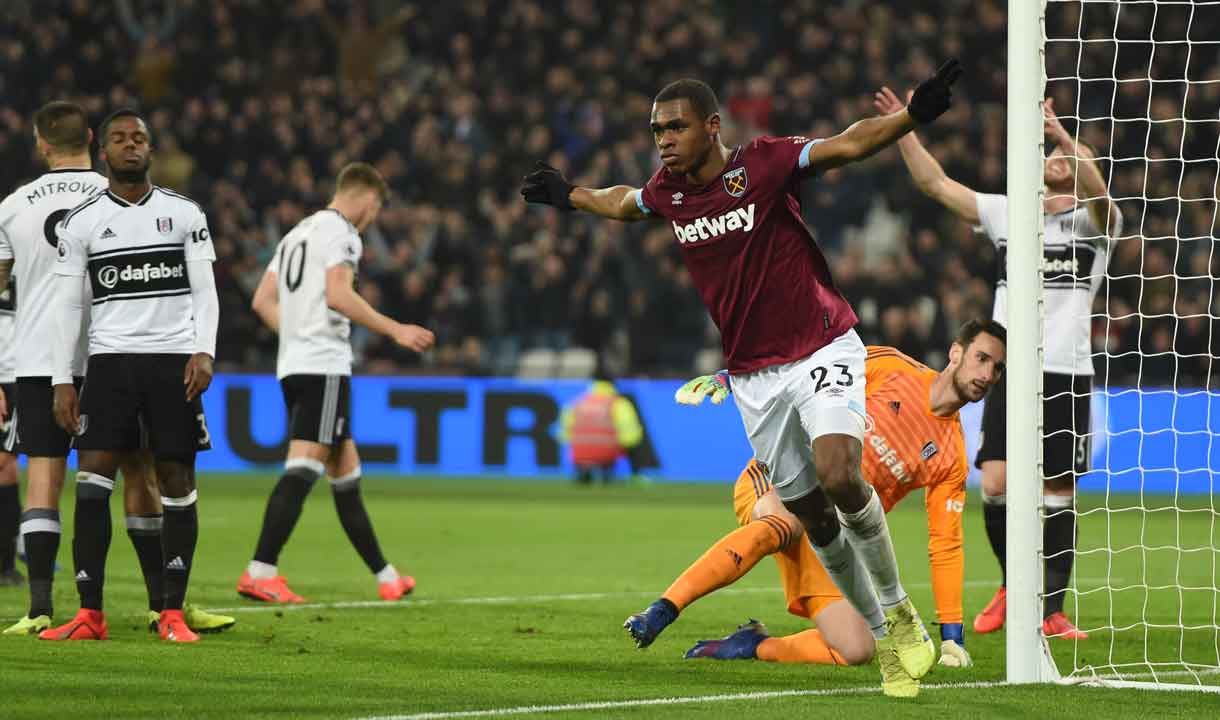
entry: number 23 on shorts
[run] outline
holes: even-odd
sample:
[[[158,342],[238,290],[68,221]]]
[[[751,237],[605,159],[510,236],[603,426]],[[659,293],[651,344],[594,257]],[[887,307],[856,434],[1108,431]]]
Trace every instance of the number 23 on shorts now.
[[[816,366],[809,373],[815,384],[814,392],[818,393],[833,386],[844,387],[851,387],[855,379],[848,365],[841,363],[833,363],[829,369],[825,366]]]

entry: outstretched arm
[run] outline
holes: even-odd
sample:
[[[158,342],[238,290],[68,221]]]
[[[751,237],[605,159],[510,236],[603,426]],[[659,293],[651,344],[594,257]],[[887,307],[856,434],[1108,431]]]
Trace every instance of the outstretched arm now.
[[[558,169],[540,161],[523,180],[521,194],[527,202],[551,205],[563,211],[578,209],[606,218],[624,221],[636,221],[648,218],[649,214],[640,200],[639,189],[624,185],[620,185],[601,189],[574,187]]]
[[[904,107],[895,113],[875,118],[869,118],[858,121],[840,133],[814,145],[810,152],[810,167],[817,171],[824,171],[864,159],[878,152],[915,128],[916,124]]]
[[[920,84],[914,92],[909,106],[895,108],[881,117],[860,120],[841,133],[815,145],[810,151],[809,167],[815,171],[822,171],[867,158],[896,141],[919,125],[932,122],[949,108],[951,101],[951,86],[962,74],[961,66],[955,58],[943,64],[932,78]]]
[[[638,221],[649,217],[639,198],[640,189],[624,185],[620,185],[602,189],[573,188],[570,198],[573,207],[602,217],[624,221]]]
[[[940,164],[930,153],[914,133],[910,133],[898,140],[897,144],[904,162],[916,185],[921,191],[944,206],[966,222],[977,225],[980,221],[975,191],[948,177]],[[875,94],[874,105],[883,114],[893,113],[904,105],[887,86]]]

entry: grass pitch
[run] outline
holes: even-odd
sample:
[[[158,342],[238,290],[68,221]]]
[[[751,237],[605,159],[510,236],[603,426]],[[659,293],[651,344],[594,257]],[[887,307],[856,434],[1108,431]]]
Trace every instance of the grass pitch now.
[[[786,614],[774,564],[768,560],[734,587],[696,603],[647,651],[636,651],[620,625],[627,615],[642,608],[713,541],[734,527],[730,485],[578,488],[563,482],[516,482],[460,479],[366,478],[365,498],[388,559],[420,582],[411,599],[394,605],[376,601],[376,585],[344,538],[325,487],[316,488],[279,566],[294,588],[314,605],[282,610],[241,600],[233,589],[252,551],[273,476],[243,475],[200,478],[201,534],[189,599],[205,607],[234,609],[238,627],[189,647],[162,643],[143,628],[144,591],[117,500],[106,595],[111,640],[103,643],[49,643],[30,638],[0,638],[0,716],[7,718],[221,718],[463,717],[467,714],[588,718],[761,716],[962,717],[1215,717],[1220,711],[1217,695],[1044,686],[998,687],[1003,677],[1003,634],[966,637],[976,667],[958,670],[936,667],[916,701],[893,701],[879,696],[877,667],[841,668],[681,660],[694,640],[723,636],[751,616],[764,620],[775,634],[798,631],[805,622]],[[1133,545],[1198,548],[1194,551],[1149,550],[1083,553],[1078,563],[1081,626],[1114,625],[1082,643],[1054,645],[1060,669],[1115,659],[1177,659],[1217,664],[1214,512],[1128,512],[1085,515],[1081,522],[1082,549]],[[935,618],[927,562],[925,516],[919,499],[913,497],[889,515],[905,581],[926,620]],[[967,508],[967,622],[991,596],[998,574],[974,506]],[[67,494],[56,596],[57,620],[69,618],[78,606],[70,569],[71,492]],[[25,612],[25,589],[0,589],[0,619],[9,623]],[[1140,621],[1205,626],[1197,630],[1147,629]],[[525,712],[513,708],[569,705]]]

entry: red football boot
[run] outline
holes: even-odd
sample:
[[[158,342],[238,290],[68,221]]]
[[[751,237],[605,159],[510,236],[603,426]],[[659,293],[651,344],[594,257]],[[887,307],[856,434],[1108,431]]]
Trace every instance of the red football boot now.
[[[1061,611],[1052,614],[1043,620],[1042,629],[1044,636],[1048,638],[1058,638],[1074,640],[1083,640],[1088,638],[1088,634],[1080,630]]]
[[[173,642],[196,642],[200,639],[198,635],[190,629],[187,624],[181,609],[168,609],[161,612],[158,622],[159,634],[161,639]]]
[[[255,579],[247,572],[242,575],[237,586],[237,592],[241,595],[250,599],[263,602],[282,604],[291,604],[304,603],[305,599],[288,588],[285,578],[281,576]]]
[[[82,608],[71,621],[61,626],[52,628],[43,631],[38,635],[41,639],[54,641],[73,640],[108,640],[108,630],[103,611]]]
[[[382,599],[388,601],[396,601],[402,599],[412,592],[416,584],[415,579],[411,576],[407,575],[403,575],[394,581],[383,583],[379,583],[379,594]]]
[[[974,631],[979,634],[985,634],[997,631],[1004,627],[1006,615],[1006,588],[1001,586],[988,604],[975,618],[973,624]]]

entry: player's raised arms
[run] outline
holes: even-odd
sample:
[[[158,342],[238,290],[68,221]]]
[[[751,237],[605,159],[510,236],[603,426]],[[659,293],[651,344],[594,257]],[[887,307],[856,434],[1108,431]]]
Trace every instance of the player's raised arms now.
[[[911,133],[898,140],[897,145],[917,187],[924,193],[948,209],[964,221],[976,225],[980,223],[976,191],[949,177],[942,167],[923,145],[915,134]],[[901,111],[906,107],[889,87],[884,87],[875,94],[874,105],[885,117]],[[912,93],[908,92],[908,102],[912,97]]]

